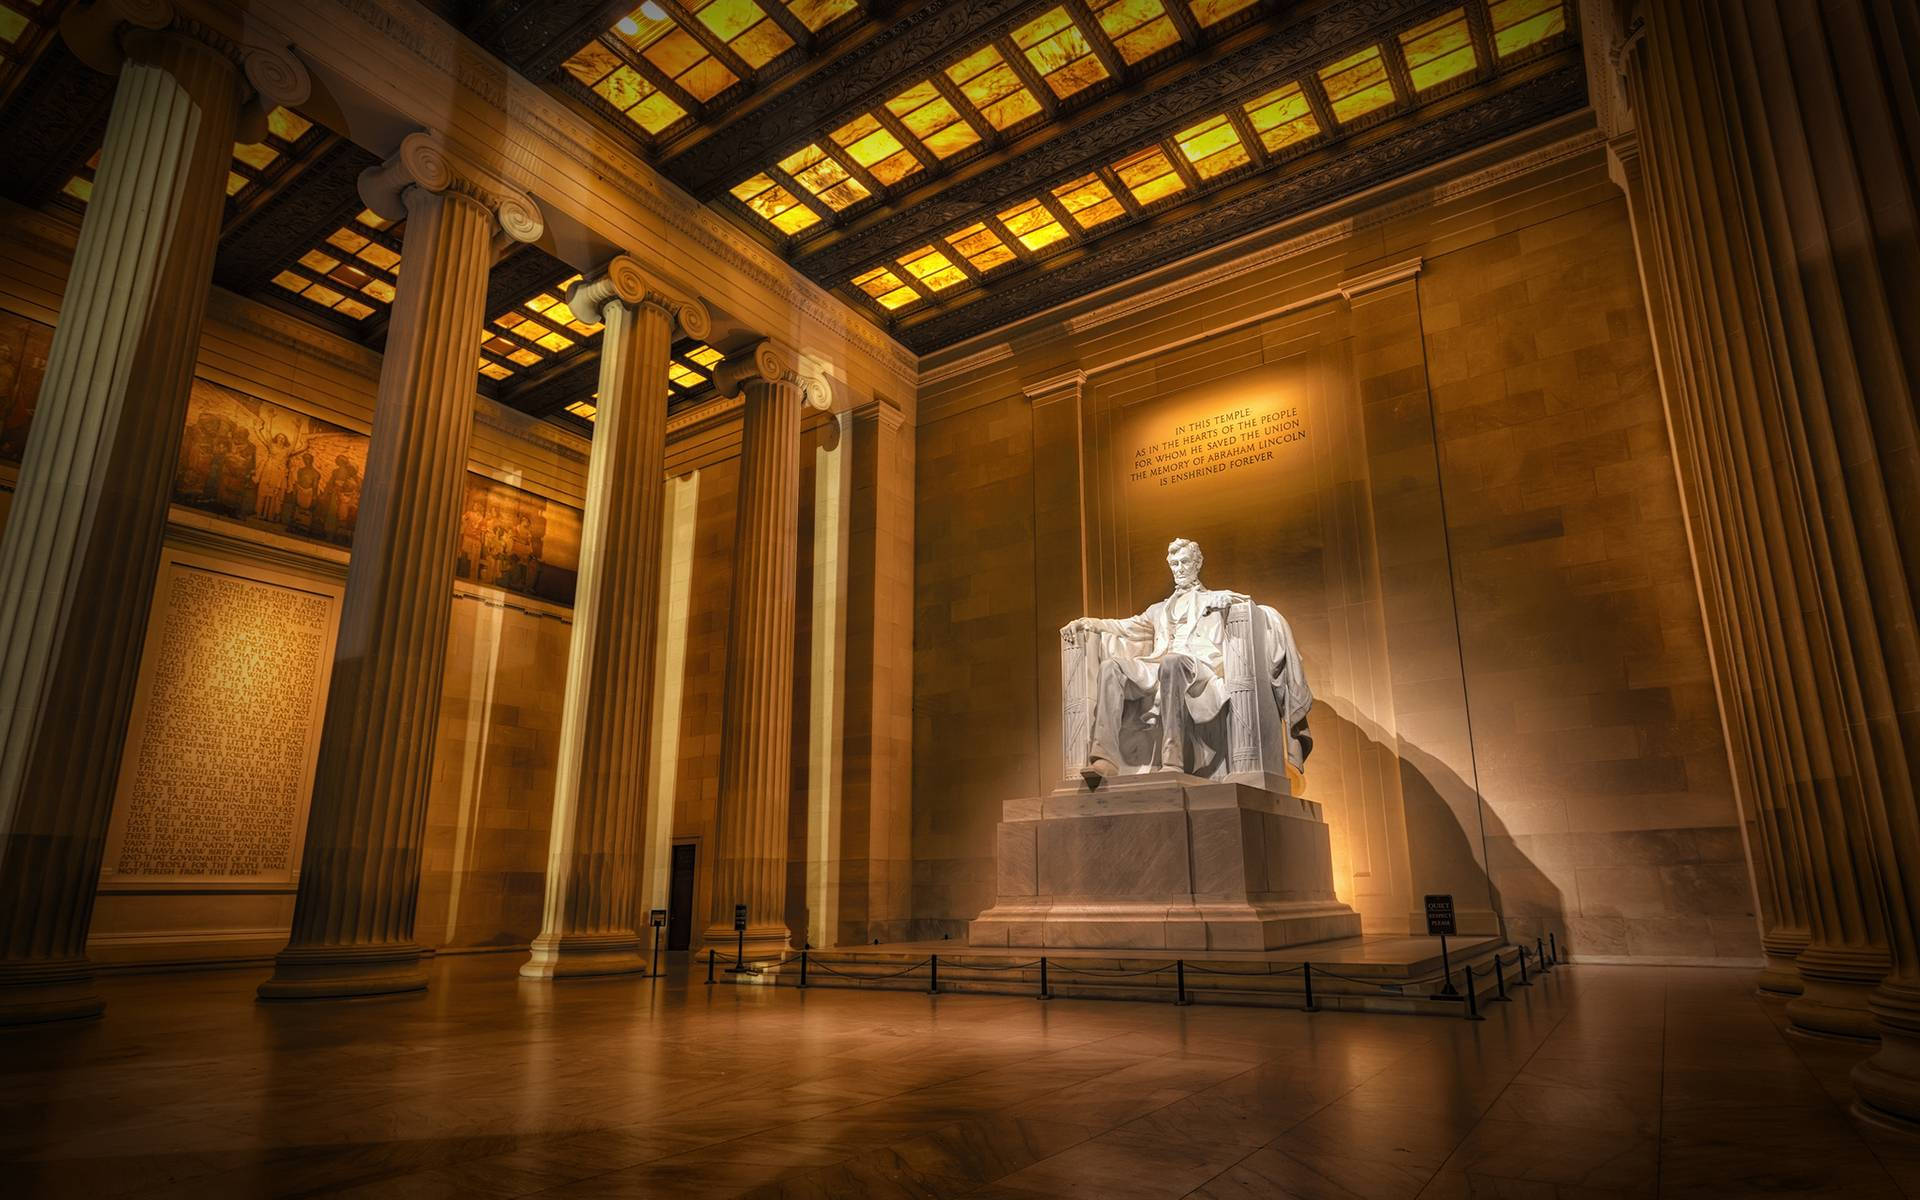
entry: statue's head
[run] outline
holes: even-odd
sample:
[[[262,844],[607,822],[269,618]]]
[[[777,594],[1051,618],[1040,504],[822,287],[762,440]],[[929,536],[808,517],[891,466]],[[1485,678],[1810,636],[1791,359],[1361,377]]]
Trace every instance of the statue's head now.
[[[1204,562],[1204,556],[1197,542],[1183,538],[1175,538],[1168,547],[1167,562],[1177,587],[1191,586],[1197,581]]]

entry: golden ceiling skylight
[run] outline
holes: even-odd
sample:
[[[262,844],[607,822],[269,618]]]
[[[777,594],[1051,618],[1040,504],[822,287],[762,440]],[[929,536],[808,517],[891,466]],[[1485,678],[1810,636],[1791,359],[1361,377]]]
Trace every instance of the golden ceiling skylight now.
[[[40,7],[39,0],[0,0],[0,46],[10,49],[17,47],[34,23],[29,12]]]
[[[614,25],[613,33],[616,40],[638,56],[692,99],[704,103],[737,82],[739,77],[724,63],[712,55],[695,35],[679,25],[655,4],[643,4]],[[657,17],[647,15],[650,9],[661,14]]]
[[[1298,82],[1286,84],[1246,103],[1243,107],[1251,126],[1268,153],[1276,153],[1316,135],[1320,130],[1301,86]]]
[[[1020,242],[1027,250],[1036,251],[1066,238],[1068,234],[1049,209],[1038,198],[1018,204],[999,213],[997,218]]]
[[[1013,40],[1055,95],[1064,98],[1108,77],[1108,73],[1082,31],[1062,6],[1053,8],[1013,31]]]
[[[581,400],[569,401],[564,407],[566,411],[590,423],[597,419],[597,404],[590,401]],[[593,399],[598,399],[597,392]]]
[[[945,237],[946,242],[979,273],[985,273],[1016,259],[1015,253],[1005,245],[995,231],[982,222],[977,222]]]
[[[1091,10],[1107,36],[1114,44],[1126,64],[1131,65],[1179,41],[1179,35],[1161,0],[1092,0]]]
[[[980,136],[931,81],[924,81],[905,90],[888,101],[886,107],[907,130],[939,158],[946,158],[977,143]]]
[[[810,32],[817,32],[833,21],[859,8],[858,0],[784,0],[787,10],[802,21]]]
[[[1496,52],[1499,57],[1504,58],[1538,44],[1566,31],[1566,17],[1562,0],[1492,0],[1489,9]]]
[[[270,282],[283,291],[307,303],[359,322],[387,308],[395,299],[400,258],[393,223],[365,209],[355,219],[334,229],[327,237],[277,273]]]
[[[800,232],[818,223],[821,218],[784,187],[775,183],[770,176],[763,173],[754,176],[731,190],[732,195],[781,232],[790,235]]]
[[[890,186],[922,169],[922,163],[877,116],[868,112],[832,132],[831,138],[848,156],[884,186]]]
[[[505,312],[496,315],[482,330],[482,375],[499,381],[523,368],[535,366],[600,332],[602,324],[582,319],[573,312],[562,297],[580,277],[576,274],[538,293]]]
[[[858,179],[853,177],[845,165],[817,144],[810,144],[779,162],[780,168],[835,212],[866,198],[872,194]]]
[[[685,110],[632,66],[626,65],[615,51],[598,41],[588,44],[563,64],[565,71],[650,134],[658,134],[686,116]]]
[[[698,391],[712,383],[713,368],[725,357],[721,352],[704,343],[694,343],[690,348],[674,351],[669,363],[669,379],[670,391],[673,396],[682,396]]]
[[[1255,0],[1188,0],[1190,9],[1196,21],[1203,27],[1210,27],[1252,6]]]
[[[1175,143],[1202,180],[1209,179],[1246,164],[1250,161],[1248,151],[1228,117],[1221,114],[1186,129],[1175,135]]]
[[[1078,179],[1054,188],[1053,193],[1061,206],[1081,229],[1085,230],[1124,215],[1124,207],[1098,175],[1089,174]]]
[[[1456,9],[1399,34],[1398,39],[1414,91],[1418,93],[1472,72],[1478,65],[1467,23],[1464,9]]]
[[[1336,119],[1343,124],[1390,106],[1395,98],[1381,49],[1377,45],[1367,47],[1322,69],[1318,73]]]
[[[1013,67],[1005,61],[996,47],[990,44],[970,54],[947,69],[947,75],[969,102],[997,130],[1004,130],[1040,112],[1041,104],[1023,85]]]
[[[918,299],[918,294],[887,267],[877,267],[853,278],[852,284],[890,311]]]
[[[1162,148],[1156,145],[1124,158],[1114,165],[1115,174],[1140,205],[1145,206],[1186,190],[1186,183]]]
[[[285,108],[276,107],[267,116],[268,132],[260,142],[236,143],[224,186],[226,195],[241,204],[246,203],[286,159],[300,152],[302,142],[313,128],[311,122]],[[74,174],[62,188],[62,192],[82,206],[90,202],[94,176],[100,162],[97,149],[83,167]]]
[[[927,245],[899,257],[900,265],[915,279],[930,292],[936,292],[967,281],[967,275],[934,246]]]
[[[722,41],[749,66],[756,70],[794,46],[793,41],[775,20],[754,0],[712,0],[708,3],[688,6],[696,19]]]

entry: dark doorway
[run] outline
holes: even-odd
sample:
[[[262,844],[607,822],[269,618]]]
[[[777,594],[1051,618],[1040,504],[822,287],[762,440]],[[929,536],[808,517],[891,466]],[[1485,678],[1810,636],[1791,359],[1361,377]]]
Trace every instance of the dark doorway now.
[[[690,947],[692,909],[694,890],[696,845],[692,844],[677,844],[672,846],[668,915],[667,948],[671,951],[684,951]]]

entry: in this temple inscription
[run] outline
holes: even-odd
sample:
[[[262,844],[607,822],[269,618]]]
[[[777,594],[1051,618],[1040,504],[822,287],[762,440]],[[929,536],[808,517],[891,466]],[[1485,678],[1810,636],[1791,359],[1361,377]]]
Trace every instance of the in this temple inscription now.
[[[1240,405],[1178,423],[1163,439],[1137,447],[1130,460],[1129,483],[1170,486],[1273,460],[1283,448],[1306,440],[1307,432],[1300,407],[1293,405],[1262,411],[1251,405]]]
[[[143,719],[136,728],[123,771],[122,821],[114,875],[185,880],[289,879],[310,765],[309,747],[327,661],[334,604],[329,596],[175,563],[150,659]]]

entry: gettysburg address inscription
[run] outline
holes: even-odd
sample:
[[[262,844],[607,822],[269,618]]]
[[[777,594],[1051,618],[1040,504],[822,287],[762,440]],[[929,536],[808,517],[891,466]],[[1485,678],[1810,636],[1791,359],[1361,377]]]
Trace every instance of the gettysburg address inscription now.
[[[175,562],[163,572],[162,612],[149,631],[141,703],[129,738],[106,879],[116,883],[290,882],[312,769],[311,754],[331,652],[334,600],[330,595]]]
[[[1181,420],[1161,439],[1138,446],[1131,456],[1128,483],[1135,485],[1173,486],[1273,461],[1283,449],[1305,441],[1308,436],[1300,405],[1265,408],[1251,404],[1240,404]]]

